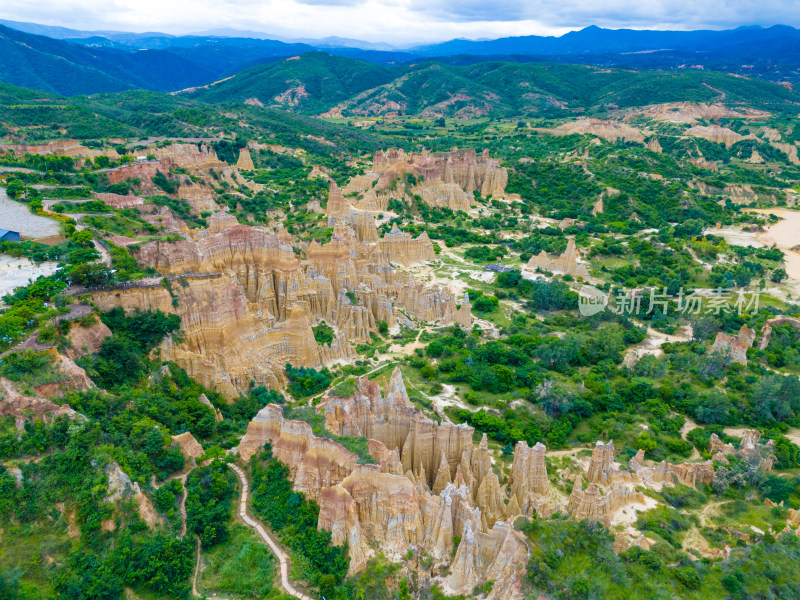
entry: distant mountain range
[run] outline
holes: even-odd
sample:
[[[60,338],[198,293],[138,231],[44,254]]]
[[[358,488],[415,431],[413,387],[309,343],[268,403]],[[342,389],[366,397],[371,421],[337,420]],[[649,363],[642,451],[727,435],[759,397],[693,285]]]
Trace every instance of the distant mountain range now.
[[[482,41],[456,40],[401,49],[384,44],[341,38],[281,40],[257,32],[220,29],[193,35],[176,36],[157,32],[86,31],[28,23],[0,20],[0,82],[68,95],[118,91],[141,88],[166,92],[200,86],[231,76],[247,68],[318,50],[387,67],[432,62],[464,66],[488,61],[573,63],[610,67],[665,70],[704,69],[758,77],[774,81],[800,82],[800,30],[786,26],[740,28],[726,31],[653,31],[613,30],[590,27],[558,37],[524,36]]]
[[[356,119],[398,115],[411,115],[425,118],[456,117],[461,118],[531,116],[565,117],[574,114],[600,114],[610,109],[671,102],[715,102],[762,107],[772,110],[790,110],[800,99],[800,95],[784,86],[754,78],[746,78],[724,73],[695,70],[675,71],[613,69],[584,65],[484,61],[462,65],[450,65],[437,61],[424,61],[411,65],[384,66],[320,52],[314,52],[268,64],[255,66],[214,84],[182,93],[184,97],[209,103],[244,103],[275,107],[310,115],[326,114]]]
[[[800,30],[787,26],[777,25],[769,28],[753,27],[742,27],[732,30],[715,31],[711,30],[679,31],[632,30],[614,30],[591,26],[581,30],[570,32],[559,37],[535,36],[509,37],[483,41],[474,41],[458,39],[436,44],[413,47],[410,51],[427,56],[440,56],[461,54],[482,55],[493,55],[516,54],[520,55],[605,54],[657,51],[718,51],[725,47],[737,47],[743,44],[751,44],[750,51],[759,51],[758,46],[766,44],[772,48],[786,44],[800,42]]]

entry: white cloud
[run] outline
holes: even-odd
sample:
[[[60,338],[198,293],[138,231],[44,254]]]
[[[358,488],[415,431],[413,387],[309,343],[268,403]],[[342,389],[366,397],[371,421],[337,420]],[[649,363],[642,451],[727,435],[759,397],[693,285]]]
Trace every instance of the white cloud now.
[[[155,0],[37,0],[2,0],[0,18],[82,29],[113,29],[129,31],[160,31],[178,34],[217,28],[234,28],[297,37],[322,37],[330,35],[398,43],[441,40],[457,37],[488,38],[511,35],[557,35],[592,24],[614,28],[650,28],[665,29],[728,28],[743,25],[800,24],[800,1],[787,0],[605,0],[601,3],[593,0],[346,0]]]

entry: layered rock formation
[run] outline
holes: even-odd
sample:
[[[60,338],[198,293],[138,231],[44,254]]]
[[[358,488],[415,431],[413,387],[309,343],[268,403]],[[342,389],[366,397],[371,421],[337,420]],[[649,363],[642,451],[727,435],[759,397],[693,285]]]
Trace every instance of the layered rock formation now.
[[[519,441],[515,448],[510,478],[511,493],[507,511],[509,517],[516,513],[530,516],[534,514],[543,515],[550,515],[557,506],[558,501],[554,500],[546,469],[545,457],[546,447],[538,442],[532,449],[523,441]]]
[[[508,178],[506,169],[500,166],[500,161],[489,157],[488,149],[478,156],[474,150],[456,150],[446,153],[432,154],[426,150],[419,154],[407,154],[401,149],[390,149],[385,152],[378,151],[373,156],[373,170],[381,174],[378,184],[378,188],[386,188],[400,175],[407,173],[422,177],[424,182],[440,182],[446,184],[455,184],[468,195],[477,190],[484,196],[500,196],[504,194]],[[438,200],[436,205],[442,205]]]
[[[415,238],[399,230],[396,224],[389,233],[382,238],[378,238],[373,211],[353,207],[346,199],[341,189],[331,179],[326,214],[329,227],[339,228],[341,235],[345,235],[344,230],[349,228],[357,241],[366,244],[377,244],[377,250],[382,255],[381,260],[390,263],[398,264],[406,267],[423,262],[436,260],[432,244],[426,232]]]
[[[454,319],[456,324],[457,324],[462,328],[467,330],[471,329],[472,325],[471,303],[469,299],[469,295],[466,291],[461,305],[458,309]]]
[[[772,334],[772,328],[775,326],[789,325],[795,329],[800,334],[800,319],[786,316],[779,316],[767,320],[761,330],[761,338],[758,345],[758,349],[761,350],[765,349],[769,344]]]
[[[56,381],[39,385],[33,388],[37,395],[47,398],[57,398],[74,391],[86,391],[94,387],[93,383],[86,374],[85,370],[77,365],[67,356],[59,354],[55,349],[47,351],[53,356],[52,367],[53,371],[58,374]]]
[[[336,181],[331,180],[329,186],[329,191],[328,200],[326,208],[326,215],[328,218],[328,226],[330,227],[337,223],[338,218],[349,212],[349,207],[348,203],[345,199],[343,192],[335,182]]]
[[[761,188],[755,189],[751,184],[728,184],[721,188],[708,185],[706,182],[691,180],[688,183],[690,187],[697,189],[701,194],[712,196],[720,195],[730,199],[733,204],[748,204],[755,201],[770,202],[775,202],[784,198],[779,190],[773,190],[769,188]],[[713,163],[709,163],[702,161],[691,161],[696,165],[716,171],[718,170],[717,165]]]
[[[400,370],[395,370],[383,395],[377,383],[362,378],[356,379],[356,393],[345,399],[328,394],[317,409],[325,413],[326,429],[337,435],[367,437],[376,464],[358,465],[355,456],[333,441],[314,437],[307,423],[284,420],[280,407],[271,405],[261,410],[250,426],[237,451],[246,461],[269,440],[275,455],[288,465],[295,488],[318,500],[320,506],[319,527],[331,530],[333,543],[348,542],[351,572],[362,570],[377,544],[388,558],[400,560],[410,548],[429,555],[439,564],[450,564],[456,535],[462,537],[444,585],[453,592],[466,591],[492,578],[495,582],[490,598],[519,598],[519,574],[528,553],[521,535],[504,521],[507,511],[502,488],[492,466],[485,435],[477,448],[472,443],[473,428],[446,422],[438,424],[418,412],[408,398]],[[539,489],[542,483],[529,483],[527,455],[516,460],[515,479],[520,490]]]
[[[685,131],[685,135],[702,138],[714,142],[724,144],[729,147],[735,143],[746,138],[732,130],[716,125],[704,126],[696,125]]]
[[[192,465],[196,465],[196,461],[200,459],[204,455],[205,451],[190,432],[188,431],[178,435],[172,436],[173,441],[178,447],[184,456]]]
[[[184,234],[188,233],[189,228],[185,222],[179,218],[169,207],[152,204],[147,204],[139,208],[142,220],[165,232]]]
[[[721,353],[729,355],[729,361],[745,365],[747,364],[747,349],[751,347],[755,339],[756,335],[755,331],[744,324],[736,336],[722,332],[718,332],[709,353]]]
[[[800,510],[789,509],[788,514],[787,521],[789,525],[794,528],[800,528]]]
[[[546,130],[554,133],[567,134],[587,134],[594,135],[613,143],[619,140],[626,141],[631,141],[641,143],[645,142],[645,135],[637,128],[611,120],[606,120],[591,118],[582,118],[575,121],[571,121],[558,126],[553,130]]]
[[[201,183],[196,183],[191,181],[182,183],[178,190],[178,198],[186,201],[190,206],[193,213],[199,215],[205,212],[215,212],[219,209],[213,189],[209,186]]]
[[[144,199],[138,196],[130,194],[128,195],[123,195],[111,193],[103,193],[93,192],[94,198],[103,202],[114,209],[124,209],[141,207],[144,203]]]
[[[509,523],[499,522],[488,532],[475,532],[470,521],[466,521],[460,543],[451,567],[451,575],[448,582],[451,589],[457,593],[469,593],[480,581],[495,581],[492,591],[485,598],[517,598],[523,596],[520,585],[524,574],[524,564],[527,558],[527,549],[522,534],[514,530]]]
[[[298,243],[286,232],[275,233],[260,228],[238,225],[234,216],[219,211],[208,218],[208,229],[192,232],[193,238],[175,242],[152,242],[143,244],[136,255],[141,263],[155,268],[178,281],[169,291],[156,281],[97,292],[94,297],[101,307],[154,308],[181,315],[184,341],[179,345],[167,339],[162,350],[201,382],[230,397],[246,390],[250,379],[277,389],[284,382],[283,365],[316,367],[354,360],[356,354],[348,342],[368,342],[379,321],[408,323],[408,318],[428,322],[453,323],[456,314],[455,299],[447,290],[419,283],[411,276],[391,269],[390,259],[404,264],[433,257],[432,245],[425,234],[414,240],[405,235],[391,235],[387,241],[369,242],[369,227],[375,237],[374,221],[370,218],[361,223],[361,242],[352,227],[337,225],[330,243],[323,245],[313,242],[307,247],[305,261],[292,248]],[[311,325],[323,320],[334,327],[337,336],[330,345],[319,347],[314,340]]]
[[[426,204],[432,207],[443,207],[448,208],[454,211],[467,211],[476,203],[473,195],[465,191],[461,186],[456,183],[446,183],[440,180],[434,180],[432,181],[425,181],[415,186],[411,189],[411,193],[415,195],[419,195]]]
[[[425,230],[416,239],[408,234],[400,231],[395,224],[390,232],[378,240],[380,251],[388,262],[405,266],[436,260],[432,244]]]
[[[254,170],[255,166],[253,162],[248,148],[240,148],[238,159],[236,165],[237,168],[245,170]]]
[[[761,470],[767,471],[771,470],[776,460],[774,453],[774,441],[770,440],[765,444],[760,444],[761,433],[756,430],[746,429],[743,433],[742,439],[737,450],[732,444],[722,442],[716,434],[712,434],[709,441],[709,450],[714,460],[728,464],[727,456],[735,456],[755,465]]]
[[[169,174],[170,165],[168,161],[148,161],[146,162],[138,162],[123,166],[106,170],[105,174],[110,184],[117,184],[126,182],[132,179],[136,179],[140,181],[138,189],[144,194],[149,195],[157,193],[158,188],[155,185],[152,180],[158,173]]]
[[[640,450],[629,462],[629,467],[632,473],[637,476],[642,483],[649,486],[681,484],[693,487],[698,483],[710,484],[714,478],[714,470],[712,460],[699,463],[688,463],[672,464],[665,461],[652,466],[644,466],[644,451]]]
[[[718,103],[673,102],[647,106],[627,111],[623,121],[628,121],[643,116],[661,121],[692,124],[700,120],[714,120],[726,118],[751,119],[764,119],[770,116],[767,112],[749,108],[730,108]]]
[[[194,378],[229,398],[233,398],[248,389],[250,380],[277,389],[285,382],[284,365],[288,362],[295,366],[323,367],[320,347],[316,344],[305,307],[294,305],[284,321],[278,322],[259,314],[259,308],[251,305],[238,281],[230,276],[183,279],[187,285],[175,285],[171,292],[159,284],[134,286],[123,289],[98,292],[94,297],[98,305],[105,310],[118,306],[128,310],[142,309],[159,310],[181,316],[183,340],[180,344],[171,338],[166,338],[161,346],[163,358],[177,363]],[[177,300],[177,308],[173,303],[173,293]]]
[[[610,484],[618,473],[619,469],[614,465],[615,457],[615,448],[612,440],[605,444],[601,441],[597,441],[593,451],[587,476],[590,483]]]
[[[163,523],[163,519],[159,516],[150,500],[141,490],[138,483],[131,480],[121,469],[118,463],[113,462],[105,466],[108,483],[106,501],[111,502],[122,500],[133,500],[136,504],[138,514],[142,521],[152,528]],[[113,519],[103,523],[104,530],[113,530],[115,526]]]
[[[47,398],[27,395],[20,392],[12,382],[4,378],[0,378],[0,417],[10,416],[15,418],[16,427],[21,429],[27,421],[32,422],[36,420],[48,421],[61,416],[72,418],[81,418],[68,404],[57,405]]]
[[[646,147],[650,150],[654,152],[660,153],[664,150],[657,137],[651,137],[647,142]]]
[[[551,258],[544,249],[538,255],[532,256],[527,265],[529,269],[534,270],[538,269],[545,271],[553,272],[572,275],[574,277],[580,276],[585,278],[589,277],[588,271],[584,265],[578,262],[579,255],[574,240],[570,238],[565,252],[557,257]]]
[[[98,156],[106,156],[113,160],[119,159],[120,155],[113,149],[91,149],[83,145],[78,140],[58,140],[45,144],[34,145],[20,144],[0,144],[0,152],[12,152],[18,156],[29,154],[67,156],[77,158],[93,159]]]
[[[473,428],[448,422],[436,423],[418,411],[408,397],[400,370],[395,368],[384,392],[376,382],[357,377],[353,394],[342,398],[328,391],[317,409],[325,416],[325,429],[338,436],[365,437],[376,464],[359,464],[356,456],[334,441],[316,437],[307,423],[284,419],[282,409],[274,404],[262,409],[250,425],[237,453],[246,461],[269,441],[275,455],[288,465],[295,488],[318,501],[320,509],[318,526],[331,531],[333,543],[348,543],[351,573],[361,570],[378,547],[391,559],[399,560],[410,550],[428,555],[440,566],[449,566],[448,574],[441,582],[446,592],[465,593],[491,578],[496,583],[487,598],[520,598],[519,576],[527,555],[523,538],[510,525],[518,515],[548,515],[562,507],[576,518],[611,525],[620,510],[644,510],[648,505],[644,496],[633,488],[638,484],[711,482],[714,475],[710,462],[645,466],[642,452],[630,461],[631,472],[622,471],[614,461],[614,444],[598,442],[588,468],[589,484],[585,491],[579,475],[567,502],[549,482],[545,458],[546,448],[540,443],[531,448],[524,441],[517,444],[508,482],[502,484],[503,473],[495,470],[485,434],[478,446],[472,445]],[[617,544],[622,550],[634,545],[648,546],[649,541],[631,529]],[[752,434],[742,447],[754,446],[757,441]],[[462,538],[454,549],[454,535]]]
[[[318,501],[325,489],[339,484],[354,470],[358,457],[338,443],[328,439],[314,436],[310,425],[302,421],[284,419],[282,408],[278,405],[270,404],[262,409],[250,423],[247,430],[238,447],[238,454],[246,463],[255,454],[261,450],[267,442],[271,442],[273,455],[288,466],[295,489]]]
[[[140,180],[140,189],[145,193],[150,194],[158,191],[151,179],[159,172],[167,176],[174,169],[185,169],[189,174],[199,176],[209,176],[213,169],[215,178],[233,185],[247,185],[246,181],[239,175],[238,171],[219,159],[214,150],[205,145],[187,144],[173,144],[165,147],[149,147],[143,150],[144,155],[155,155],[155,160],[141,161],[104,171],[110,183],[115,184],[135,178]]]
[[[623,506],[632,503],[645,505],[644,495],[625,486],[614,486],[604,494],[596,484],[591,484],[583,491],[581,479],[577,477],[566,510],[577,520],[585,519],[592,522],[599,522],[608,527],[611,523],[611,516]]]

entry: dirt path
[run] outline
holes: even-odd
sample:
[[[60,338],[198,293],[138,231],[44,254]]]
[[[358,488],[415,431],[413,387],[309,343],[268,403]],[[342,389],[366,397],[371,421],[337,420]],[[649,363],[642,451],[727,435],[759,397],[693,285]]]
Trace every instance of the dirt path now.
[[[97,239],[93,239],[92,241],[95,249],[98,251],[104,264],[108,267],[112,267],[112,261],[109,253],[106,249]]]
[[[181,517],[181,527],[179,537],[182,538],[185,536],[187,528],[187,522],[186,501],[187,497],[186,480],[188,473],[186,473],[176,478],[182,482],[183,490],[179,503],[179,509]]]
[[[201,597],[198,591],[197,587],[197,583],[200,569],[201,559],[201,542],[199,536],[196,536],[196,559],[194,572],[192,584],[192,595],[195,597]]]
[[[800,429],[796,428],[795,429],[791,429],[785,433],[785,437],[794,443],[800,446]]]
[[[700,427],[697,423],[695,423],[692,419],[686,418],[686,420],[680,431],[681,438],[688,441],[687,438],[687,434],[691,431]],[[698,460],[702,457],[697,449],[693,444],[692,453],[689,460]]]
[[[698,515],[700,522],[700,526],[703,527],[707,526],[709,518],[719,516],[720,512],[720,506],[727,503],[727,501],[721,501],[719,502],[713,502],[703,507],[703,508]]]
[[[256,532],[263,541],[267,544],[278,559],[280,567],[281,581],[281,586],[285,591],[289,595],[300,600],[313,600],[312,598],[297,590],[292,584],[289,579],[289,558],[260,522],[254,519],[247,514],[247,505],[249,490],[249,483],[243,470],[235,464],[227,465],[235,472],[240,481],[241,487],[241,495],[239,509],[239,516],[245,524]]]

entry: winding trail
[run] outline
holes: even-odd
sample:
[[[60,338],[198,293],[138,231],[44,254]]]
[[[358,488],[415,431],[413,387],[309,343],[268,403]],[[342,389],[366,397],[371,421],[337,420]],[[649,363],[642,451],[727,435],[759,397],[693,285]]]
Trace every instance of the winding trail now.
[[[202,597],[198,591],[197,585],[201,564],[201,541],[199,537],[200,536],[196,536],[196,559],[195,566],[192,583],[192,593],[193,597]]]
[[[296,589],[291,583],[289,579],[289,558],[260,522],[254,519],[247,514],[247,505],[249,490],[249,483],[243,470],[237,465],[229,463],[229,467],[235,472],[239,479],[241,484],[241,493],[239,509],[239,516],[246,525],[254,530],[269,547],[278,559],[280,567],[281,581],[281,586],[287,594],[299,600],[313,600],[311,597],[304,594]]]
[[[179,537],[182,538],[185,536],[187,529],[187,522],[186,501],[187,497],[186,482],[188,472],[176,477],[182,482],[183,490],[179,503],[179,510],[181,517],[181,527]],[[199,537],[198,542],[199,544]]]

